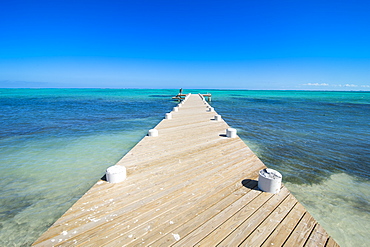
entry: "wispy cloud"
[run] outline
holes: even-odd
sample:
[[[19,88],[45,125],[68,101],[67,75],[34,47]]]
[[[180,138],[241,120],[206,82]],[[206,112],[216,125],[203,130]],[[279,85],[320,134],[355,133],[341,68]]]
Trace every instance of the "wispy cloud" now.
[[[306,83],[308,84],[304,84],[302,85],[313,86],[329,86],[329,84],[325,83]]]
[[[355,88],[370,88],[370,85],[364,85],[348,84],[336,84],[320,83],[305,83],[307,84],[303,84],[301,85],[308,86],[317,86],[321,87],[319,86],[326,87],[338,87]]]

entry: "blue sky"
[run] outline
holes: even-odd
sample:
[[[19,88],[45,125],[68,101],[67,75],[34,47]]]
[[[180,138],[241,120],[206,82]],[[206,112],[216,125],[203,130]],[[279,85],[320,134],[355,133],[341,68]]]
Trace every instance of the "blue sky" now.
[[[133,1],[55,0],[51,1],[29,0],[14,0],[1,2],[0,29],[0,87],[73,87],[148,88],[211,88],[341,90],[370,90],[370,1],[344,0],[281,1],[230,1],[171,1],[163,0],[151,1],[137,0]]]

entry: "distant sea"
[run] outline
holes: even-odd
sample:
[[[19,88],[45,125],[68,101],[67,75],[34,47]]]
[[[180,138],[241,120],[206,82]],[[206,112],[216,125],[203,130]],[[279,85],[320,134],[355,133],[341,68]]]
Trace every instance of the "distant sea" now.
[[[179,90],[89,89],[0,89],[0,246],[29,246],[97,181],[104,175],[106,168],[114,164],[146,135],[147,131],[161,121],[165,113],[170,111],[175,104],[171,99]],[[324,92],[302,91],[184,90],[184,93],[212,93],[212,105],[228,124],[238,130],[238,134],[266,165],[281,172],[286,186],[341,246],[370,246],[369,230],[370,226],[370,92]]]

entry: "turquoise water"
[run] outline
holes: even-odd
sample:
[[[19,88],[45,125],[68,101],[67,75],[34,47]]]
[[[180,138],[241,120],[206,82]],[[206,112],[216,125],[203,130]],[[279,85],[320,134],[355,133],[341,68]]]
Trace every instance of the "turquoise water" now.
[[[0,172],[2,176],[0,183],[0,246],[28,246],[34,241],[103,175],[106,168],[114,164],[147,133],[148,129],[156,125],[175,104],[171,99],[179,90],[60,89],[0,89]],[[284,183],[341,246],[370,246],[366,231],[370,228],[370,123],[370,92],[316,92],[294,91],[232,91],[208,90],[213,95],[212,104],[229,125],[237,129],[240,137],[245,141],[267,166],[279,170],[283,175]],[[185,93],[199,91],[184,90]]]

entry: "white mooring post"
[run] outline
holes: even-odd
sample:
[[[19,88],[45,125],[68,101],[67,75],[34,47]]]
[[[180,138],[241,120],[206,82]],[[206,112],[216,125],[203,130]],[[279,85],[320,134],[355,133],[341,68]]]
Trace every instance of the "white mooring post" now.
[[[108,168],[107,167],[106,174],[106,178],[107,182],[112,183],[118,183],[124,181],[126,178],[126,168],[123,166],[117,165],[115,165]]]
[[[148,136],[155,137],[159,136],[158,135],[158,130],[154,129],[150,129],[148,132]]]
[[[234,138],[236,137],[236,133],[237,133],[236,129],[232,128],[228,128],[226,131],[226,136],[229,138]]]
[[[221,115],[215,115],[214,119],[217,121],[221,121],[222,117],[221,119]]]
[[[172,114],[170,113],[166,113],[165,115],[165,119],[172,119]]]
[[[173,110],[174,112],[178,112],[179,107],[178,109],[178,107],[174,107]]]
[[[271,193],[275,194],[279,192],[280,190],[282,180],[282,176],[278,171],[271,169],[267,168],[259,171],[258,185],[259,189],[265,192]]]
[[[214,112],[214,108],[209,106],[208,108],[208,112]]]

